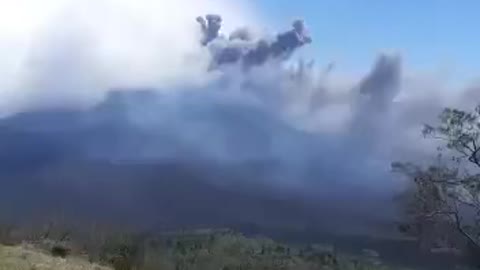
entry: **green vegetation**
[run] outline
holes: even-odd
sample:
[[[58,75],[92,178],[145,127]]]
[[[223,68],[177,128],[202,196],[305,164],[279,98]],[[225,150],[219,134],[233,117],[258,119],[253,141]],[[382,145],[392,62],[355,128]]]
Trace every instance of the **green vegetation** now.
[[[143,236],[130,234],[116,233],[103,237],[95,237],[99,242],[94,249],[87,245],[81,247],[80,242],[59,242],[44,239],[35,241],[29,249],[20,246],[8,247],[3,247],[0,256],[0,269],[54,269],[94,269],[103,270],[110,267],[116,270],[201,270],[205,269],[238,270],[260,269],[265,270],[300,269],[337,270],[365,270],[398,269],[388,267],[382,264],[376,251],[366,250],[364,256],[350,256],[339,254],[330,246],[314,245],[299,247],[285,245],[266,238],[249,238],[229,230],[198,230],[185,232],[166,233],[154,236]],[[45,268],[47,264],[51,268]],[[72,266],[66,268],[68,264]]]

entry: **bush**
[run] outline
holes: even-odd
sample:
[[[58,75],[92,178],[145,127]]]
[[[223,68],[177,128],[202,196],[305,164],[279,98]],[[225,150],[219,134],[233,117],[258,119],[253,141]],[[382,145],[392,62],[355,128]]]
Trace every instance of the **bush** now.
[[[70,253],[70,249],[62,245],[54,245],[51,249],[51,255],[55,257],[59,257],[63,258],[67,257]]]
[[[109,237],[101,249],[100,256],[100,261],[113,265],[115,270],[127,270],[134,269],[134,267],[140,267],[143,260],[143,253],[142,251],[143,241],[134,236],[130,235],[122,234],[117,234]]]
[[[13,227],[11,226],[0,226],[0,244],[6,245],[10,245],[15,244],[12,242],[14,242],[12,238],[12,233]]]

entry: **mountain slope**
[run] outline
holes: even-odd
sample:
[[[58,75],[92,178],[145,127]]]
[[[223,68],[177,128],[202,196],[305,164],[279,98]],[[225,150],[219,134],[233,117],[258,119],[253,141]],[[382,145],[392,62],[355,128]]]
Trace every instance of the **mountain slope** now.
[[[329,154],[335,147],[324,143],[320,149],[317,137],[297,130],[268,112],[247,104],[232,104],[203,96],[171,97],[146,90],[134,92],[112,92],[105,101],[90,109],[73,111],[41,111],[21,113],[0,121],[0,210],[10,218],[38,218],[65,213],[79,219],[90,220],[94,219],[140,226],[219,226],[235,224],[250,224],[266,226],[316,227],[320,229],[336,229],[361,230],[375,218],[372,213],[385,213],[377,195],[360,190],[345,174],[347,167],[340,171],[333,171]]]

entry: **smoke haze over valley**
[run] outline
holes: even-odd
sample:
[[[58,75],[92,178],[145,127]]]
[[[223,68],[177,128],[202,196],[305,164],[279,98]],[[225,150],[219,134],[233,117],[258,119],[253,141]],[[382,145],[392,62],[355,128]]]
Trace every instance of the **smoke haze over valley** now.
[[[0,163],[0,218],[16,220],[35,219],[60,213],[73,219],[92,220],[143,227],[214,226],[253,224],[257,226],[300,229],[313,227],[319,230],[366,233],[393,223],[398,213],[392,200],[407,185],[390,172],[390,163],[396,160],[422,161],[435,155],[435,146],[423,140],[420,131],[423,123],[434,121],[444,106],[470,107],[480,91],[474,82],[452,89],[441,77],[408,70],[408,56],[397,52],[380,52],[368,69],[357,75],[337,73],[335,61],[301,59],[297,56],[310,42],[288,47],[278,36],[295,33],[290,20],[275,30],[252,3],[215,0],[139,1],[130,0],[62,1],[7,0],[0,10]],[[221,35],[202,45],[202,28],[195,19],[206,14],[220,14],[222,19]],[[311,36],[312,44],[328,38]],[[317,27],[305,20],[305,31]],[[303,31],[299,39],[311,37]]]

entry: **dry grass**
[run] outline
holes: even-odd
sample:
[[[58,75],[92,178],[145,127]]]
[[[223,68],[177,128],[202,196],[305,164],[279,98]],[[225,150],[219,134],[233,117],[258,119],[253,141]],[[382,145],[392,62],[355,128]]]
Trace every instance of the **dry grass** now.
[[[9,247],[0,245],[0,270],[75,270],[112,270],[110,268],[89,263],[87,260],[77,257],[69,257],[65,259],[63,258],[53,257],[45,253],[28,246],[19,246]]]

